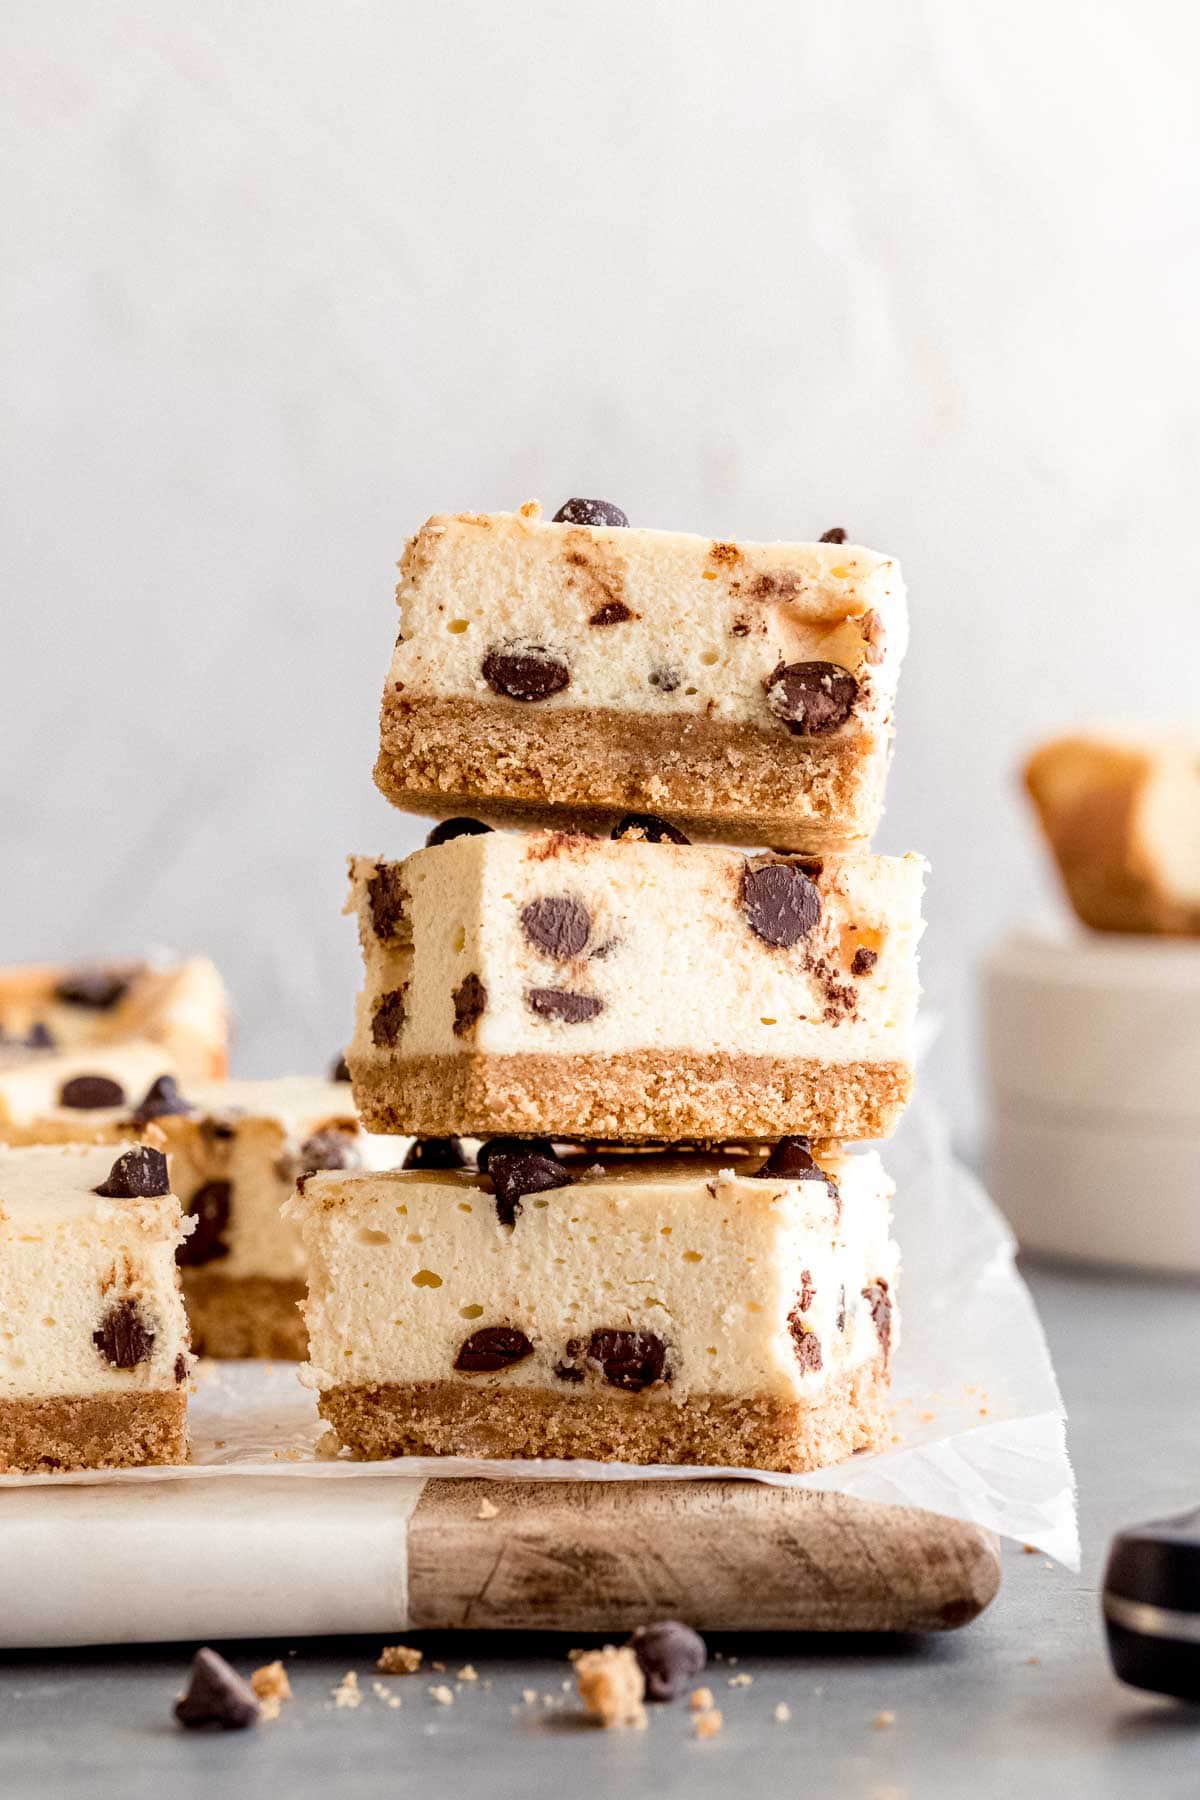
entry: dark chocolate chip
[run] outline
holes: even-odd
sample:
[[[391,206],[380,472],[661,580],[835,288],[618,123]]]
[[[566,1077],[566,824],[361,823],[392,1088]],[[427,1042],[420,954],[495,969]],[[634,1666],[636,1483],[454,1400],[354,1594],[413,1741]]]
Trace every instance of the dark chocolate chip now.
[[[381,1048],[394,1047],[399,1039],[405,1019],[405,987],[386,992],[376,1004],[372,1017],[372,1038],[375,1045]]]
[[[52,1049],[56,1047],[56,1039],[45,1021],[34,1021],[24,1040],[25,1047],[32,1049]]]
[[[594,627],[605,627],[630,620],[636,616],[626,603],[618,599],[606,602],[589,616],[588,625]]]
[[[518,1329],[505,1326],[493,1326],[478,1330],[465,1340],[459,1349],[453,1366],[457,1371],[471,1373],[492,1373],[516,1364],[532,1354],[533,1346],[528,1337]]]
[[[568,990],[552,989],[535,989],[528,992],[526,996],[527,1004],[534,1013],[541,1017],[567,1023],[586,1022],[596,1017],[604,1008],[604,1003],[599,999]]]
[[[173,1372],[176,1383],[181,1383],[187,1378],[188,1366],[186,1357],[182,1352],[176,1355]]]
[[[570,670],[558,654],[543,646],[529,645],[522,647],[496,647],[488,651],[482,665],[483,677],[494,692],[501,696],[520,702],[537,702],[560,692],[570,684]]]
[[[556,1365],[553,1371],[555,1378],[565,1383],[576,1384],[581,1383],[585,1378],[585,1371],[578,1364],[564,1362]]]
[[[62,1085],[59,1096],[60,1104],[65,1107],[82,1110],[94,1110],[119,1106],[126,1100],[124,1088],[116,1081],[106,1076],[85,1074],[71,1078]]]
[[[477,1153],[476,1164],[481,1174],[488,1173],[492,1157],[498,1155],[520,1155],[533,1154],[553,1159],[556,1155],[554,1144],[548,1137],[531,1137],[497,1136],[482,1143]]]
[[[486,987],[476,972],[469,972],[453,993],[452,998],[454,1013],[452,1029],[456,1038],[470,1035],[486,1008],[488,996]]]
[[[67,973],[57,984],[54,990],[55,998],[61,1002],[100,1011],[112,1010],[128,992],[132,976],[131,970],[88,966],[82,966]]]
[[[657,668],[651,670],[647,678],[650,685],[664,693],[672,693],[678,689],[681,683],[681,674],[673,668]]]
[[[861,945],[855,952],[851,965],[851,974],[857,976],[867,975],[874,967],[878,959],[878,952]]]
[[[298,1160],[297,1179],[318,1172],[362,1168],[362,1158],[355,1142],[346,1132],[330,1128],[311,1135],[301,1146]]]
[[[797,1301],[797,1308],[800,1313],[806,1313],[810,1308],[816,1292],[811,1273],[807,1268],[801,1271],[801,1285]]]
[[[146,1323],[136,1299],[126,1298],[114,1303],[105,1314],[99,1329],[93,1333],[93,1342],[112,1366],[122,1369],[131,1369],[151,1359],[156,1334]]]
[[[603,1328],[592,1332],[583,1352],[588,1361],[599,1365],[607,1383],[624,1391],[639,1392],[665,1378],[666,1346],[656,1334],[639,1330]],[[581,1347],[577,1339],[567,1345],[567,1357],[578,1357]]]
[[[330,1079],[335,1082],[349,1082],[351,1078],[347,1061],[344,1052],[336,1058],[330,1069]]]
[[[551,522],[588,526],[604,526],[620,528],[627,528],[629,524],[628,517],[622,509],[604,500],[573,497],[561,506]]]
[[[806,737],[822,736],[838,730],[849,717],[858,698],[859,683],[848,670],[833,662],[814,661],[791,664],[779,663],[764,683],[769,708],[785,722],[794,735]]]
[[[681,846],[689,846],[690,840],[680,829],[658,815],[634,812],[624,815],[613,828],[611,836],[615,842],[629,837],[652,843],[668,843]]]
[[[742,876],[740,900],[750,928],[759,938],[775,947],[788,948],[799,942],[813,930],[820,918],[821,904],[819,890],[802,868],[793,863],[779,862],[746,867]]]
[[[195,1231],[180,1244],[175,1259],[181,1266],[196,1267],[227,1257],[230,1248],[223,1235],[229,1223],[232,1186],[228,1180],[215,1180],[204,1184],[194,1192],[188,1204],[189,1215],[197,1221]]]
[[[862,1289],[862,1295],[867,1301],[885,1359],[890,1354],[891,1338],[892,1304],[886,1281],[880,1280]]]
[[[470,1167],[470,1161],[460,1139],[456,1137],[431,1137],[416,1140],[405,1154],[400,1166],[404,1170],[454,1170]]]
[[[569,896],[544,896],[529,902],[519,916],[525,938],[537,949],[554,960],[567,961],[581,954],[587,943],[591,928],[591,916],[586,906]]]
[[[164,1196],[170,1191],[167,1158],[159,1150],[146,1147],[138,1147],[125,1152],[116,1159],[105,1182],[94,1190],[99,1196],[116,1198],[135,1198]]]
[[[665,1702],[675,1699],[686,1683],[698,1676],[706,1666],[707,1652],[703,1638],[687,1625],[675,1620],[665,1620],[637,1627],[628,1641],[628,1646],[633,1649],[645,1679],[645,1695],[650,1701]]]
[[[403,884],[402,865],[395,863],[380,863],[368,882],[367,891],[373,929],[377,938],[386,941],[398,936],[403,922],[408,896]]]
[[[577,1177],[553,1155],[536,1150],[509,1151],[497,1149],[494,1141],[488,1147],[486,1172],[495,1193],[497,1216],[502,1225],[514,1226],[524,1196],[572,1185]]]
[[[174,1714],[179,1723],[188,1728],[216,1727],[226,1730],[242,1729],[256,1723],[260,1715],[259,1703],[252,1689],[220,1655],[210,1648],[201,1648],[192,1661],[187,1690],[175,1703]]]
[[[847,539],[847,534],[844,528],[831,528],[820,536],[819,542],[831,544],[844,544]]]
[[[183,1115],[195,1110],[181,1093],[174,1077],[166,1073],[154,1081],[132,1114],[132,1122],[140,1126],[160,1117]]]
[[[789,1315],[788,1322],[798,1363],[802,1372],[819,1372],[822,1367],[822,1356],[820,1340],[816,1333],[803,1328],[800,1322],[800,1314],[798,1309],[794,1309]]]
[[[802,1135],[789,1135],[780,1139],[758,1170],[746,1172],[753,1178],[803,1179],[825,1179],[812,1154],[811,1139]]]
[[[426,838],[426,848],[434,847],[463,836],[490,834],[494,828],[478,820],[467,817],[454,817],[439,822],[429,832]]]

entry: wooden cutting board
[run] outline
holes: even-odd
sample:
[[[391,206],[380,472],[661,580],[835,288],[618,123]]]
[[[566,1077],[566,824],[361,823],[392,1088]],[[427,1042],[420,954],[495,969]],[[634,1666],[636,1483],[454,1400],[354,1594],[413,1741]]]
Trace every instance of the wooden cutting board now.
[[[748,1482],[714,1480],[670,1483],[497,1483],[489,1481],[433,1481],[426,1486],[408,1524],[409,1615],[411,1627],[625,1632],[649,1619],[676,1616],[703,1630],[927,1632],[959,1628],[977,1617],[997,1593],[1000,1580],[999,1540],[982,1528],[921,1511]]]

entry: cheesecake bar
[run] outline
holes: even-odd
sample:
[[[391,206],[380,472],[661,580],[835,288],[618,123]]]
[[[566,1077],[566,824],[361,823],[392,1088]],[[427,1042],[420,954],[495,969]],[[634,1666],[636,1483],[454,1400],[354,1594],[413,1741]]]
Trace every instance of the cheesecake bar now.
[[[814,1153],[806,1140],[794,1138],[737,1164],[669,1153],[570,1163],[544,1145],[498,1144],[483,1149],[487,1173],[318,1174],[304,1180],[286,1212],[300,1225],[308,1255],[310,1364],[304,1374],[342,1443],[361,1456],[583,1457],[604,1461],[808,1470],[880,1442],[898,1321],[895,1304],[898,1253],[889,1236],[891,1188],[876,1154]]]
[[[91,1047],[110,1047],[133,1039],[158,1044],[167,1054],[168,1064],[189,1079],[214,1079],[226,1073],[229,1031],[229,1005],[223,984],[214,964],[201,958],[176,963],[106,962],[84,966],[38,965],[0,968],[0,1051],[55,1048],[68,1053]]]
[[[383,698],[377,785],[399,807],[442,816],[466,810],[504,821],[607,826],[629,810],[666,814],[695,836],[813,851],[835,849],[868,839],[882,811],[898,675],[907,640],[906,593],[896,561],[829,532],[821,543],[751,543],[629,527],[622,512],[606,503],[574,501],[548,522],[534,502],[514,513],[437,515],[406,546],[398,591],[400,629]]]
[[[163,1154],[140,1145],[42,1147],[0,1150],[0,1471],[51,1471],[180,1462],[187,1458],[186,1397],[192,1359],[175,1254],[191,1228],[170,1188]]]
[[[12,1044],[0,1045],[0,1145],[112,1142],[138,1134],[130,1118],[153,1083],[163,1076],[173,1077],[177,1066],[161,1045],[137,1040],[110,1044],[85,1044],[69,1050],[33,1049]]]
[[[637,835],[609,841],[560,833],[474,833],[438,843],[397,862],[352,858],[349,908],[357,913],[366,970],[349,1060],[356,1102],[368,1128],[429,1136],[509,1133],[641,1141],[771,1139],[799,1126],[822,1139],[853,1140],[888,1135],[911,1093],[923,863],[920,858],[849,855],[811,859],[651,840],[661,822],[644,821]]]
[[[1075,913],[1087,926],[1110,931],[1200,936],[1200,736],[1107,731],[1060,738],[1038,747],[1026,766],[1025,781]]]

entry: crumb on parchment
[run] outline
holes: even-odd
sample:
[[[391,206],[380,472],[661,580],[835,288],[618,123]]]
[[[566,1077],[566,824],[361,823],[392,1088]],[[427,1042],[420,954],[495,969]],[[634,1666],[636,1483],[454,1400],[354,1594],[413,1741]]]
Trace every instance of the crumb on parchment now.
[[[423,1651],[403,1644],[383,1647],[375,1667],[381,1672],[390,1675],[406,1675],[415,1673],[420,1669],[423,1659]]]
[[[261,1717],[266,1721],[278,1717],[283,1702],[292,1699],[292,1692],[287,1675],[280,1659],[255,1670],[250,1677],[250,1685],[260,1704]]]
[[[490,1520],[499,1516],[500,1508],[488,1498],[484,1497],[480,1502],[476,1517],[480,1520]]]
[[[647,1722],[643,1701],[645,1688],[644,1677],[636,1655],[628,1646],[619,1648],[610,1645],[578,1655],[574,1662],[577,1690],[586,1710],[606,1728],[623,1727],[644,1728]]]

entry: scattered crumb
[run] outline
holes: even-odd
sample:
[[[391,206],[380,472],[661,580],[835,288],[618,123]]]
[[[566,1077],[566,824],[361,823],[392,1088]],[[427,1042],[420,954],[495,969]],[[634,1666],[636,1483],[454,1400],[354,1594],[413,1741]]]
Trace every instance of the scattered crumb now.
[[[526,1688],[522,1690],[522,1700],[527,1706],[535,1703],[538,1697],[536,1691],[530,1688]]]
[[[723,1724],[723,1718],[719,1709],[711,1708],[697,1714],[694,1725],[694,1735],[700,1739],[707,1739],[716,1735],[721,1731]]]
[[[753,1675],[743,1672],[729,1678],[728,1685],[731,1687],[747,1687],[753,1684]]]
[[[227,1440],[223,1439],[214,1439],[214,1447],[218,1449],[222,1449],[226,1447]]]
[[[423,1659],[423,1652],[418,1649],[403,1645],[384,1646],[375,1666],[382,1672],[391,1675],[406,1675],[414,1673],[420,1669]]]
[[[272,1452],[273,1459],[287,1461],[291,1463],[298,1463],[306,1460],[304,1451],[294,1446],[283,1450],[276,1450]]]
[[[978,1410],[978,1416],[983,1417],[989,1416],[989,1408],[985,1407],[980,1407]]]
[[[576,1684],[585,1709],[607,1727],[644,1727],[647,1721],[643,1701],[645,1686],[644,1677],[635,1653],[630,1647],[607,1647],[585,1652],[575,1659]]]
[[[889,1728],[895,1723],[896,1715],[892,1710],[882,1710],[875,1715],[873,1722],[874,1728],[880,1730]]]
[[[1023,1554],[1032,1556],[1037,1554],[1037,1547],[1031,1544],[1027,1543],[1023,1545]]]
[[[739,1658],[734,1655],[730,1655],[727,1659],[728,1664],[732,1667],[738,1665]]]
[[[925,1410],[918,1413],[918,1419],[922,1422],[934,1422],[937,1417],[936,1412]]]
[[[434,1660],[431,1664],[431,1668],[433,1672],[442,1673],[446,1673],[446,1663]]]
[[[430,1686],[428,1691],[431,1699],[440,1705],[447,1706],[453,1703],[454,1695],[451,1689],[443,1684]]]
[[[476,1516],[480,1520],[489,1520],[498,1516],[500,1511],[499,1507],[485,1496],[481,1501]]]
[[[689,1706],[692,1711],[698,1711],[711,1710],[714,1706],[715,1702],[712,1690],[707,1687],[699,1687],[692,1691],[689,1700]]]
[[[773,1716],[776,1723],[787,1723],[791,1718],[791,1711],[789,1706],[784,1702],[779,1702],[774,1709]]]
[[[572,1685],[572,1680],[569,1677],[562,1679],[561,1686],[564,1691],[568,1691]]]
[[[314,1445],[314,1454],[317,1459],[324,1460],[336,1460],[340,1451],[340,1442],[336,1433],[332,1427],[326,1426],[323,1432]]]
[[[586,1653],[583,1649],[575,1648],[568,1651],[568,1661],[573,1664],[577,1662],[579,1658]]]
[[[357,1708],[361,1703],[362,1696],[359,1689],[358,1677],[355,1671],[347,1671],[340,1684],[332,1691],[335,1705],[338,1709],[349,1708]]]
[[[474,1666],[470,1664],[466,1664],[458,1670],[458,1681],[474,1682],[478,1680],[478,1676],[477,1671]]]
[[[552,1707],[559,1702],[559,1697],[549,1693],[542,1694],[542,1702],[545,1707]]]
[[[372,1690],[378,1699],[388,1706],[393,1709],[399,1708],[402,1703],[400,1696],[396,1695],[383,1683],[377,1680],[372,1683]]]
[[[1040,1666],[1041,1662],[1040,1658],[1036,1656],[1031,1656],[1026,1659],[1027,1666]]]
[[[292,1692],[288,1678],[281,1661],[277,1660],[254,1671],[250,1677],[250,1685],[260,1703],[260,1715],[265,1720],[271,1720],[278,1717],[283,1702],[292,1698]]]
[[[1047,1569],[1053,1571],[1055,1566],[1054,1562],[1049,1559],[1045,1559],[1043,1565]]]

